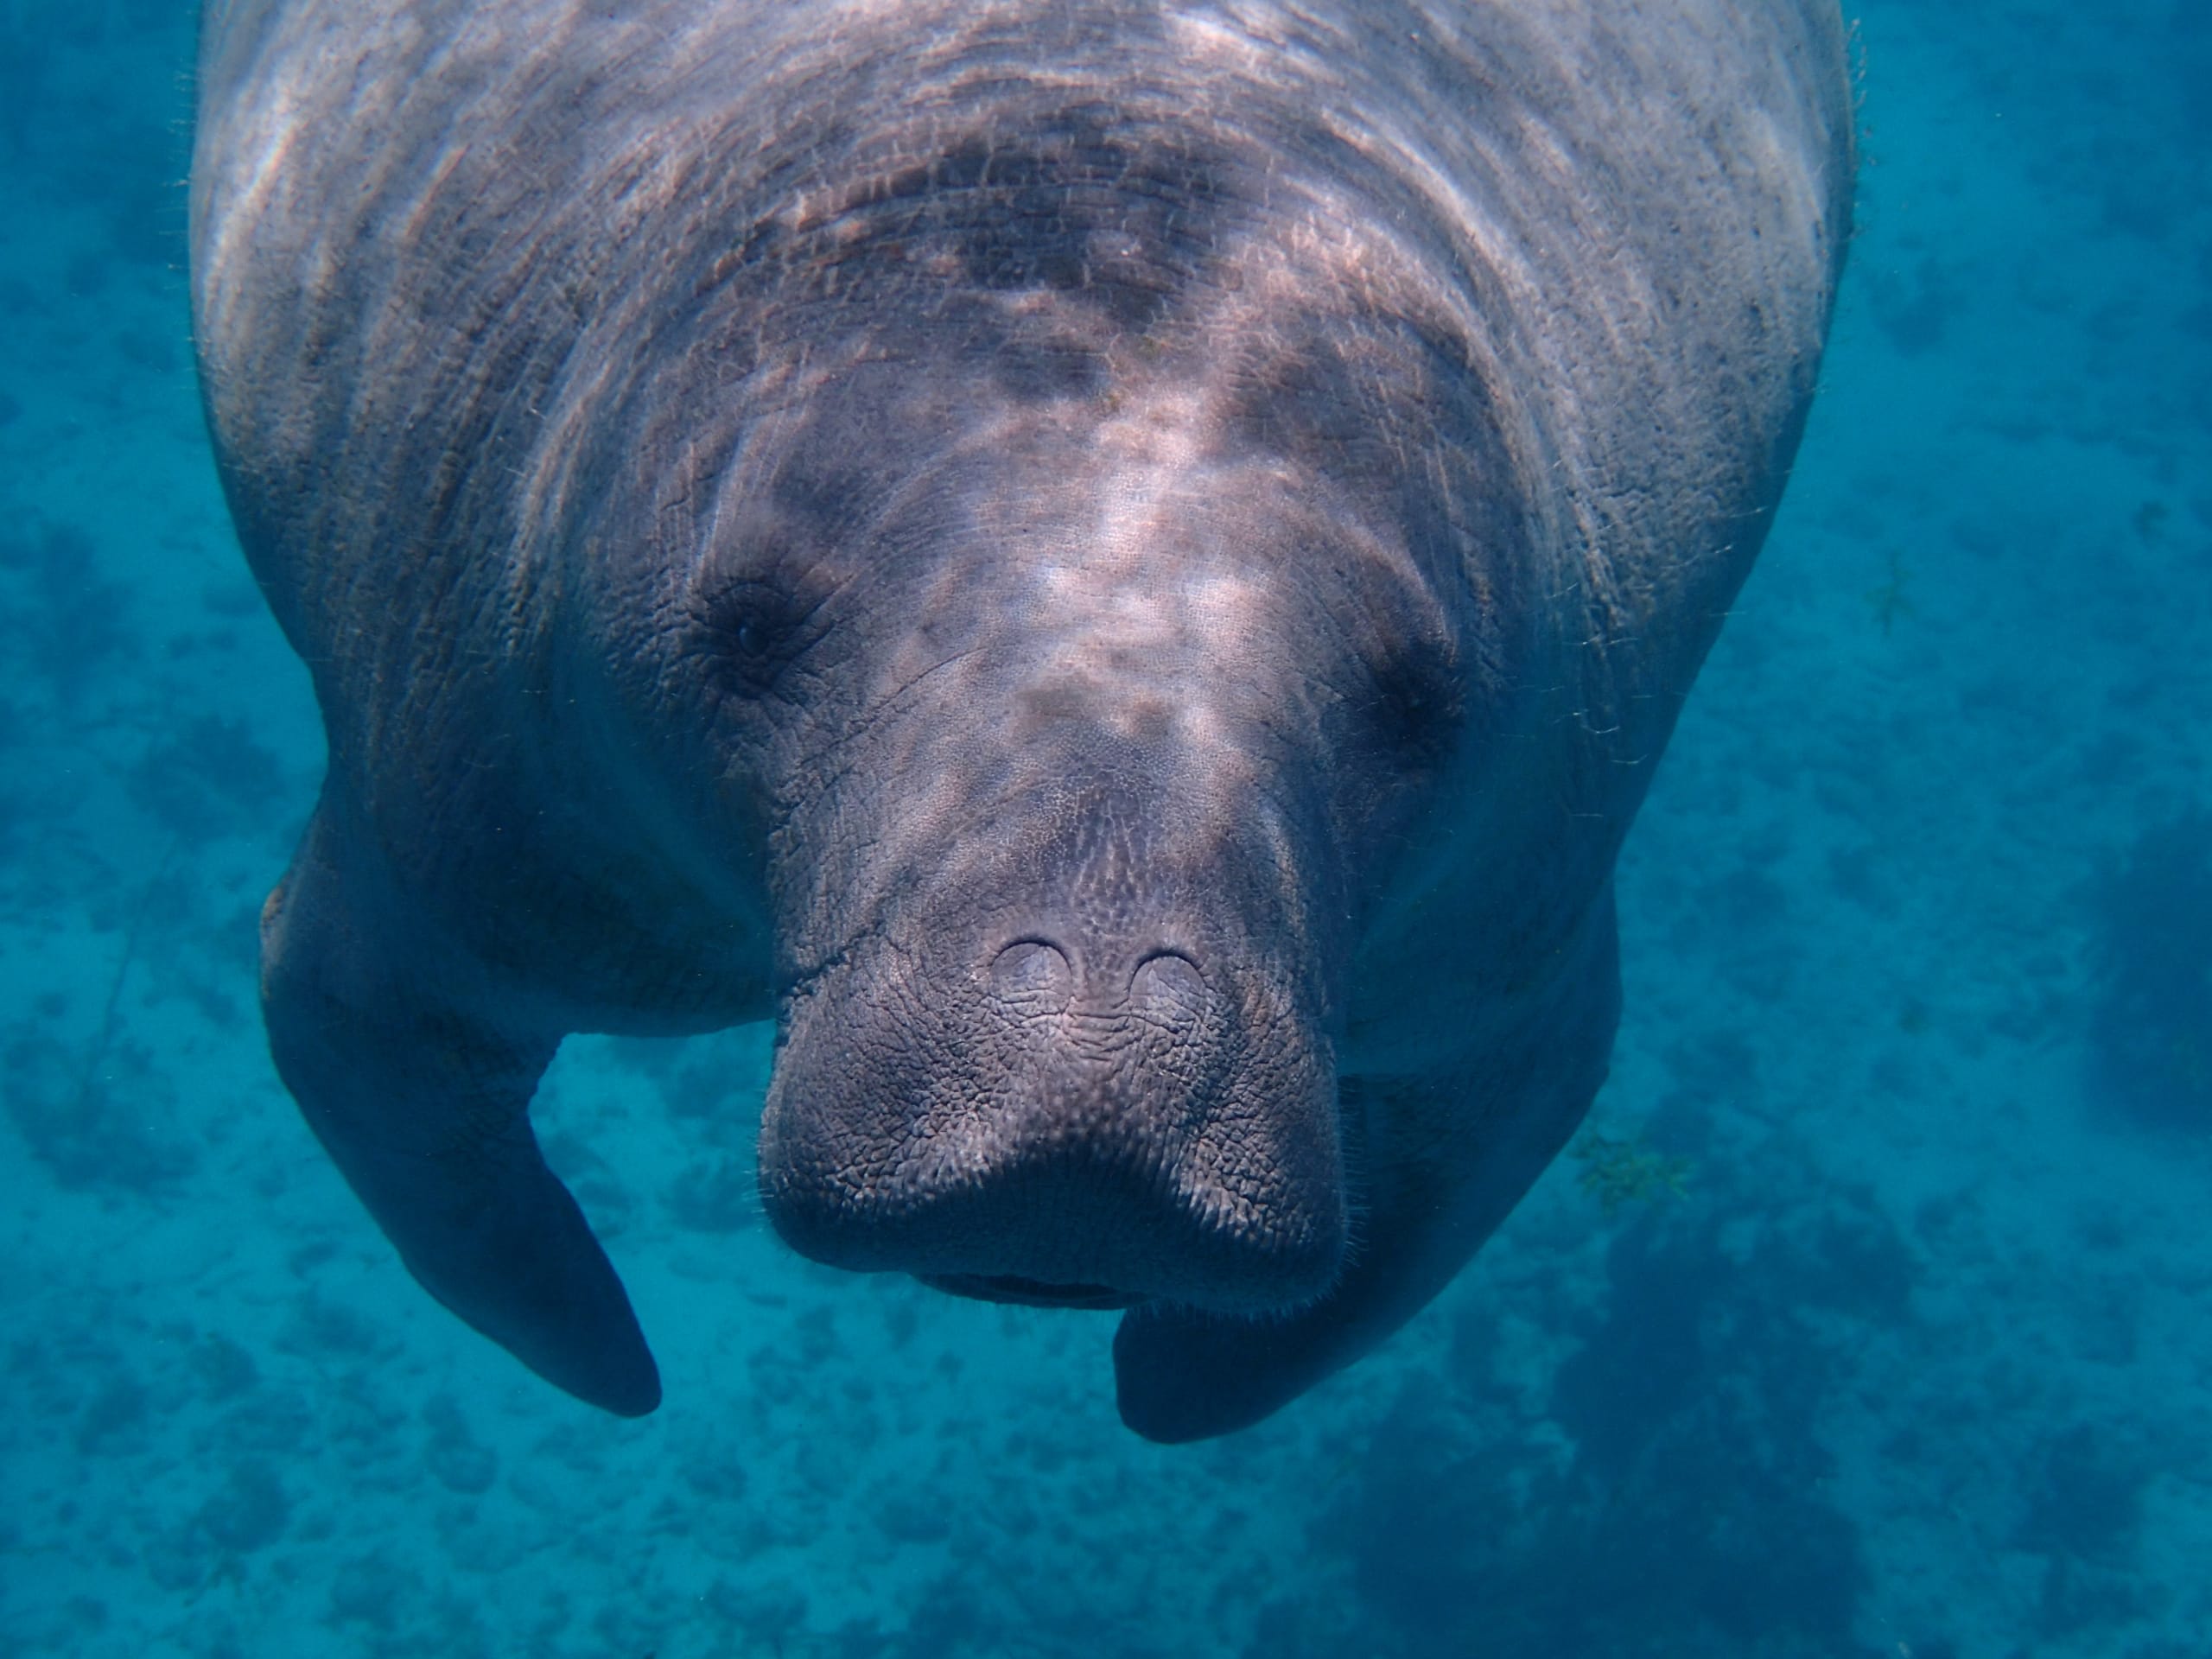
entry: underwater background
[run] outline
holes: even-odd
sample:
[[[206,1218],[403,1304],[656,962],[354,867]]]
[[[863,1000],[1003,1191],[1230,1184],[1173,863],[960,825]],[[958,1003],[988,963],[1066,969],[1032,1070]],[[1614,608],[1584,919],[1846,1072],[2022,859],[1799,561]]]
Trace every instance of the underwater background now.
[[[174,0],[0,0],[0,1655],[592,1656],[1400,1656],[2201,1659],[2212,1653],[2212,10],[2197,0],[1885,0],[1855,7],[1864,77],[1859,230],[1813,423],[1778,526],[1694,696],[1621,867],[1626,1007],[1613,1072],[1581,1137],[1459,1282],[1381,1354],[1250,1433],[1189,1448],[1148,1446],[1116,1419],[1105,1317],[988,1306],[802,1263],[760,1224],[750,1156],[768,1052],[765,1027],[683,1044],[571,1040],[540,1097],[541,1132],[620,1263],[667,1380],[659,1414],[620,1423],[542,1385],[417,1291],[304,1130],[267,1062],[254,999],[255,915],[315,797],[321,743],[306,682],[245,574],[217,492],[194,385],[183,264],[194,10]]]

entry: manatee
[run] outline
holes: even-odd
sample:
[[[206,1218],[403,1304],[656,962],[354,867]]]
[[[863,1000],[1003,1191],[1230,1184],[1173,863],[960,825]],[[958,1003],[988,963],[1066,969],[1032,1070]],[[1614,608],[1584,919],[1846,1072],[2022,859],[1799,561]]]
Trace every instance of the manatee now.
[[[773,1227],[806,1257],[1001,1301],[1120,1312],[1112,1352],[1123,1421],[1154,1440],[1205,1438],[1254,1423],[1382,1341],[1451,1281],[1569,1137],[1601,1083],[1617,1020],[1615,855],[1700,665],[1769,525],[1808,412],[1848,226],[1854,112],[1835,0],[766,0],[748,5],[662,0],[213,0],[206,11],[192,197],[192,290],[207,415],[241,546],[319,698],[329,757],[320,800],[262,919],[261,994],[273,1062],[318,1140],[419,1282],[559,1389],[619,1414],[653,1409],[659,1376],[617,1274],[532,1136],[530,1098],[567,1033],[684,1034],[775,1020],[758,1187]]]

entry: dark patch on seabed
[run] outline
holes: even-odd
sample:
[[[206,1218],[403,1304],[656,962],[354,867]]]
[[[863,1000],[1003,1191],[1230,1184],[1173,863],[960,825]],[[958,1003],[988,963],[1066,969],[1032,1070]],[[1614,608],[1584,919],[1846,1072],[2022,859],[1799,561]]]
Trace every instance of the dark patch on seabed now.
[[[537,1387],[415,1293],[318,1154],[270,1073],[254,1007],[256,912],[296,837],[321,761],[310,694],[239,562],[200,432],[181,273],[193,8],[142,0],[15,0],[0,31],[0,1152],[10,1333],[0,1345],[0,1651],[41,1656],[1603,1656],[1639,1659],[2202,1659],[2212,1619],[2212,1233],[2202,1224],[2212,1151],[2212,193],[2205,189],[2212,15],[2191,0],[2110,7],[1890,0],[1859,10],[1866,172],[1834,346],[1789,502],[1694,698],[1621,869],[1627,1023],[1593,1123],[1460,1284],[1379,1357],[1253,1433],[1172,1452],[1137,1445],[1114,1421],[1100,1319],[971,1304],[795,1263],[760,1223],[750,1153],[770,1038],[573,1046],[543,1096],[546,1148],[612,1244],[665,1349],[671,1406],[646,1423],[608,1424]],[[1052,298],[999,361],[998,397],[1092,397],[1110,331],[1141,326],[1236,226],[1241,186],[1217,156],[1135,149],[1071,125],[1031,145],[1033,177],[974,175],[975,207],[1090,175],[1157,168],[1206,212],[1147,229],[1153,264],[1090,301],[1061,287],[1071,245],[994,241],[989,213],[946,223],[969,277]]]

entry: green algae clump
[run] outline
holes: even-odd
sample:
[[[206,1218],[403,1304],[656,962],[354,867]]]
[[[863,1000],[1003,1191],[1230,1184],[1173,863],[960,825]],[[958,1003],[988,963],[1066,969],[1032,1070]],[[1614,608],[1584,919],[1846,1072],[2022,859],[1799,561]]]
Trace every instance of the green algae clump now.
[[[1685,1197],[1685,1184],[1694,1167],[1688,1160],[1656,1152],[1637,1135],[1617,1137],[1590,1131],[1579,1139],[1570,1151],[1581,1167],[1578,1180],[1582,1190],[1599,1198],[1606,1217],[1611,1218],[1630,1204]]]

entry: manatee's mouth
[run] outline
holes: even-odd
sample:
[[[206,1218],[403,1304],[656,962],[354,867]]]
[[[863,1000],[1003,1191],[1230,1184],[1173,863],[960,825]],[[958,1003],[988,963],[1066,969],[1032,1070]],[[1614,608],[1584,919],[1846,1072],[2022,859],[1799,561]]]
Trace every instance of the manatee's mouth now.
[[[1149,1299],[1143,1296],[1099,1285],[1052,1283],[1012,1275],[923,1275],[922,1282],[945,1292],[977,1300],[1037,1306],[1107,1311],[1130,1308]]]

